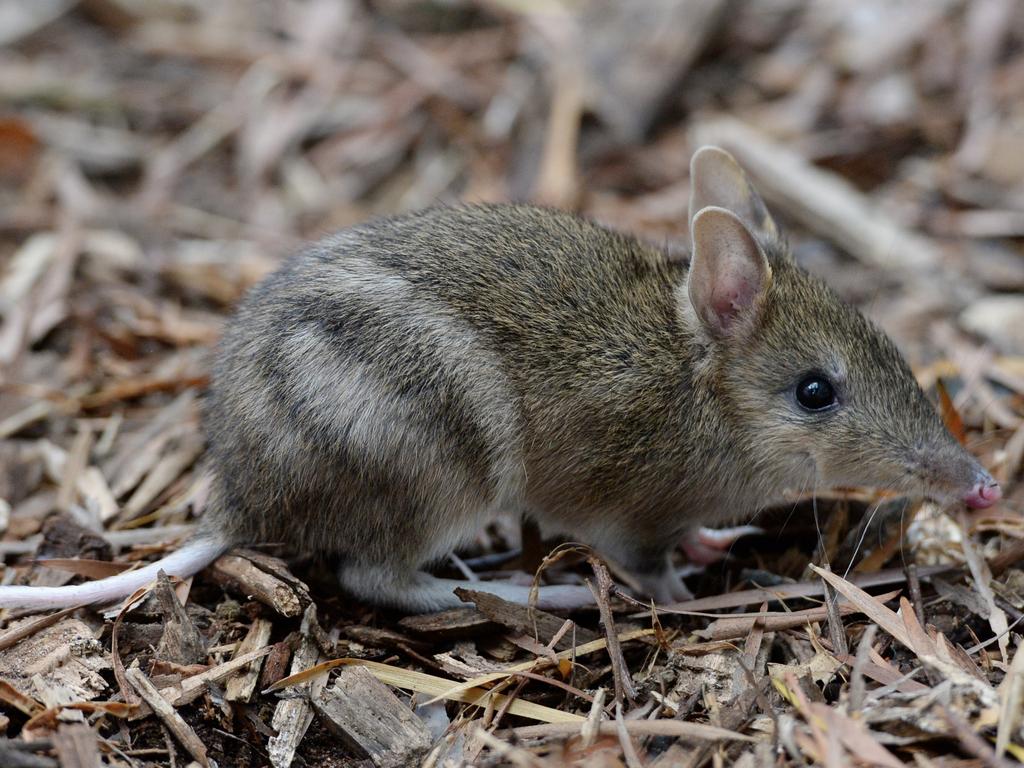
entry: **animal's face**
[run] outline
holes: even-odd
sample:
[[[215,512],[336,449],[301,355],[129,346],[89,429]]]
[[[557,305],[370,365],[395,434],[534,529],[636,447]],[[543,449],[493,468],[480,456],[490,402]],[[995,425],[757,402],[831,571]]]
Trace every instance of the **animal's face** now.
[[[971,455],[949,434],[892,342],[855,310],[793,263],[764,205],[730,155],[713,147],[696,152],[691,165],[691,232],[694,250],[680,309],[706,343],[708,373],[722,403],[723,418],[733,419],[732,432],[747,437],[738,450],[748,475],[768,493],[815,486],[864,485],[963,501],[973,507],[988,507],[1000,498],[999,486]]]
[[[751,457],[757,461],[760,476],[777,486],[793,488],[849,486],[870,486],[935,497],[944,500],[960,499],[976,507],[990,506],[999,496],[994,481],[946,429],[893,343],[854,309],[842,303],[832,291],[787,262],[777,261],[757,324],[745,338],[718,345],[721,392],[739,418],[737,427],[751,435]]]

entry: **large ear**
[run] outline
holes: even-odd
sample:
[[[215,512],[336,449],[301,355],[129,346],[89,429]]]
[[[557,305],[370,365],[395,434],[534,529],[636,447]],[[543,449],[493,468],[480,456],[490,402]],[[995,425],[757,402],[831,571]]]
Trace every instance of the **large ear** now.
[[[700,322],[711,336],[718,339],[737,338],[750,333],[756,325],[772,276],[770,265],[757,242],[737,215],[731,211],[718,207],[707,207],[697,213],[692,222],[693,250],[687,280],[687,290],[690,302]]]
[[[691,233],[694,219],[701,210],[709,206],[716,206],[730,211],[740,218],[752,233],[763,241],[775,239],[778,235],[778,228],[768,212],[763,200],[753,188],[742,169],[730,153],[716,146],[705,146],[698,149],[691,159],[690,167],[691,191],[689,209]]]

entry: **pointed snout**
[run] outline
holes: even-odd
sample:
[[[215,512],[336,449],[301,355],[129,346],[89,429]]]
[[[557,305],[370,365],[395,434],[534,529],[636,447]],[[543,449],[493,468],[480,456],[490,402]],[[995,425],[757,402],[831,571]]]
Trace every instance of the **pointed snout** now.
[[[945,436],[941,441],[937,440],[929,447],[919,445],[912,459],[916,474],[923,482],[925,492],[947,503],[957,499],[971,509],[984,509],[994,506],[1002,497],[1002,491],[999,484],[977,459],[950,436]]]
[[[984,509],[992,506],[1001,499],[1002,493],[998,482],[986,472],[982,472],[978,477],[973,487],[964,494],[962,499],[967,506],[972,509]]]

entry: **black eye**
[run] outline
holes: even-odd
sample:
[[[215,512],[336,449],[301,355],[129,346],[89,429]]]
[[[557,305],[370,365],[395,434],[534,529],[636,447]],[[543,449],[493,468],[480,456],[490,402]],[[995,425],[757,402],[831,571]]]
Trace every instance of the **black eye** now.
[[[796,389],[796,397],[799,404],[804,408],[811,411],[819,411],[828,408],[836,403],[835,391],[831,383],[825,377],[815,374],[807,376],[800,381]]]

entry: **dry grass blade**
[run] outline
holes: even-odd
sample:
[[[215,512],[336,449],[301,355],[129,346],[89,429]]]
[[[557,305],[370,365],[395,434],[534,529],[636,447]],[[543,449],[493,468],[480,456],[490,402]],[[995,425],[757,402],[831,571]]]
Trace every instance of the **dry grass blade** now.
[[[861,723],[833,708],[820,704],[811,703],[809,707],[810,716],[820,718],[826,723],[830,735],[835,734],[846,749],[850,751],[850,756],[858,762],[890,768],[902,768],[903,763],[874,739],[866,727]]]
[[[449,689],[447,693],[456,694],[466,690],[493,682],[524,671],[534,671],[545,666],[549,663],[547,657],[540,657],[534,660],[511,666],[499,672],[489,673],[475,677]],[[564,660],[571,659],[607,648],[607,638],[601,638],[555,654],[556,660]],[[617,637],[620,643],[652,636],[656,634],[654,629],[626,631]]]
[[[596,729],[598,735],[611,736],[618,736],[621,727],[632,736],[663,736],[676,738],[715,741],[729,741],[752,742],[756,740],[752,737],[715,726],[678,720],[626,720],[621,724],[614,722],[600,722]],[[580,735],[582,726],[569,723],[552,723],[543,725],[525,726],[509,729],[498,734],[506,733],[520,739],[539,738],[555,735],[562,736],[571,736]]]
[[[452,686],[451,681],[428,674],[361,659],[336,659],[313,667],[303,672],[278,681],[270,690],[278,690],[313,679],[338,666],[355,665],[364,666],[380,681],[395,687],[432,695],[436,698],[429,701],[442,699],[457,701],[479,706],[503,706],[510,701],[509,697],[486,690],[475,685]],[[582,722],[585,717],[516,699],[511,701],[507,709],[510,714],[550,723],[567,722]],[[490,677],[488,682],[506,677],[513,673],[506,672],[498,676]]]
[[[937,655],[938,651],[935,641],[925,632],[918,619],[913,606],[907,598],[903,597],[900,600],[900,610],[899,615],[902,619],[906,633],[912,644],[908,647],[920,655],[926,654],[931,655]]]
[[[917,648],[907,631],[905,624],[895,613],[881,604],[878,600],[854,585],[835,574],[824,570],[812,564],[810,568],[831,585],[863,613],[907,648],[919,654],[923,653],[934,655],[934,648],[927,644],[922,648]]]
[[[1006,752],[1013,734],[1017,732],[1024,716],[1024,646],[1019,644],[1006,676],[999,688],[1001,707],[995,747],[997,757],[1001,757]]]
[[[963,533],[962,548],[972,575],[975,591],[981,596],[988,608],[988,617],[989,623],[997,640],[1001,655],[1004,663],[1009,665],[1009,643],[1008,624],[1005,612],[997,604],[990,584],[992,576],[988,566],[979,555],[969,537],[970,526],[965,514],[961,513],[959,521]]]
[[[869,625],[862,635],[857,648],[856,656],[851,665],[851,682],[849,694],[850,710],[856,712],[862,709],[866,692],[866,688],[864,676],[866,667],[870,664],[869,655],[877,633],[878,625]]]
[[[756,605],[766,601],[777,601],[805,597],[821,597],[824,593],[824,586],[820,581],[781,584],[775,587],[743,590],[696,599],[668,607],[657,607],[658,614],[675,614],[716,617],[708,611],[731,609],[751,605]],[[849,581],[861,588],[884,586],[905,583],[906,575],[903,569],[892,568],[874,573],[854,574]],[[919,575],[922,579],[952,570],[953,565],[936,565],[919,568]],[[649,610],[644,613],[633,614],[633,618],[646,618],[649,614]],[[748,617],[755,617],[760,614],[752,613]]]
[[[763,631],[780,631],[827,619],[830,613],[826,607],[815,608],[785,612],[765,612],[758,614],[731,616],[714,621],[706,628],[697,632],[699,636],[709,640],[723,640],[747,637],[756,625],[762,627]],[[844,616],[859,612],[860,608],[848,602],[844,601],[837,604],[839,615]],[[893,599],[900,594],[895,591],[877,596],[876,600],[882,604]]]

